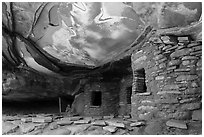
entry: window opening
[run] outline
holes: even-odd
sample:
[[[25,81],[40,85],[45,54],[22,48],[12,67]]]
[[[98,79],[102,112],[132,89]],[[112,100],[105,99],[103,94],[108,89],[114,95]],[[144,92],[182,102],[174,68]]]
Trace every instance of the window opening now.
[[[102,93],[99,91],[96,92],[95,90],[93,93],[92,91],[91,101],[91,105],[94,106],[100,107],[102,104]]]

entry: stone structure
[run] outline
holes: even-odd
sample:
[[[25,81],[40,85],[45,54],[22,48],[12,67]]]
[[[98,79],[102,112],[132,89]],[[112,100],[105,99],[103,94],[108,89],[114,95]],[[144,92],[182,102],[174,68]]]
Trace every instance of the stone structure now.
[[[132,54],[133,81],[132,109],[131,111],[132,117],[139,119],[144,119],[149,120],[153,118],[165,118],[186,119],[190,119],[193,111],[201,108],[202,86],[202,67],[202,41],[197,41],[186,35],[182,36],[170,35],[161,36],[163,35],[156,35],[150,39],[150,41],[146,43],[139,49]],[[146,89],[145,90],[144,85],[146,85]]]

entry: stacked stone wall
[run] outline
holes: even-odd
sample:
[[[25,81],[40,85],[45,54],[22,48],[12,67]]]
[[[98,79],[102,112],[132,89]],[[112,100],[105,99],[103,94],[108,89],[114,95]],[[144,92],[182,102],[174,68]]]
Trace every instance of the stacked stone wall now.
[[[84,115],[89,116],[103,116],[114,115],[118,115],[119,101],[119,89],[120,87],[118,83],[114,83],[96,82],[92,82],[94,83],[90,83],[85,86],[84,97],[85,97],[84,106],[85,104],[84,111]],[[102,94],[102,99],[101,106],[99,107],[92,106],[91,102],[92,98],[91,99],[92,95],[91,95],[93,91],[96,92],[101,92]]]
[[[187,119],[191,118],[193,111],[201,108],[202,86],[202,41],[195,41],[189,36],[172,36],[155,36],[150,39],[150,41],[143,45],[143,47],[132,54],[133,83],[132,108],[131,113],[133,118],[141,119],[164,118]],[[143,93],[139,93],[137,90],[138,77],[137,76],[138,70],[142,69],[143,67],[145,71],[145,83],[148,89]]]

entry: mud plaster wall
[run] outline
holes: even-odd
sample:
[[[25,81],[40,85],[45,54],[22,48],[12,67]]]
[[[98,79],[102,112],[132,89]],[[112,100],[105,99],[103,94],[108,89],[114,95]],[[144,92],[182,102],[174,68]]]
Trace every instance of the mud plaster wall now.
[[[85,86],[84,93],[85,100],[84,101],[84,115],[89,116],[103,116],[114,115],[118,115],[119,101],[119,95],[120,85],[119,87],[118,83],[112,82],[113,83],[97,82],[92,82],[94,83],[90,83]],[[92,98],[92,95],[91,95],[93,91],[96,92],[101,92],[102,94],[102,99],[101,106],[99,107],[93,107],[91,103]]]
[[[187,37],[165,36],[156,36],[151,38],[151,40],[145,44],[143,46],[140,50],[134,52],[131,58],[132,62],[133,76],[133,86],[132,103],[131,114],[133,118],[149,120],[155,118],[163,118],[186,119],[190,119],[191,115],[194,110],[201,109],[202,85],[202,41],[191,41],[191,39]],[[137,70],[142,69],[140,68],[144,68],[145,72],[145,81],[147,88],[146,93],[138,93],[136,89],[137,89]]]

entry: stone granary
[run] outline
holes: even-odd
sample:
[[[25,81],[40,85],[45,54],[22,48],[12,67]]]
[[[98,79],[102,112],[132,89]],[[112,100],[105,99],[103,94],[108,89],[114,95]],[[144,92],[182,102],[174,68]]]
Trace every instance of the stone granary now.
[[[86,116],[106,116],[125,117],[129,116],[135,119],[145,120],[158,119],[191,119],[194,114],[202,108],[202,10],[201,3],[180,2],[176,3],[167,2],[161,3],[86,3],[83,4],[75,3],[20,3],[16,2],[12,3],[2,3],[2,45],[2,59],[3,65],[2,94],[3,100],[13,100],[17,101],[35,99],[42,99],[67,96],[71,101],[71,113]]]

